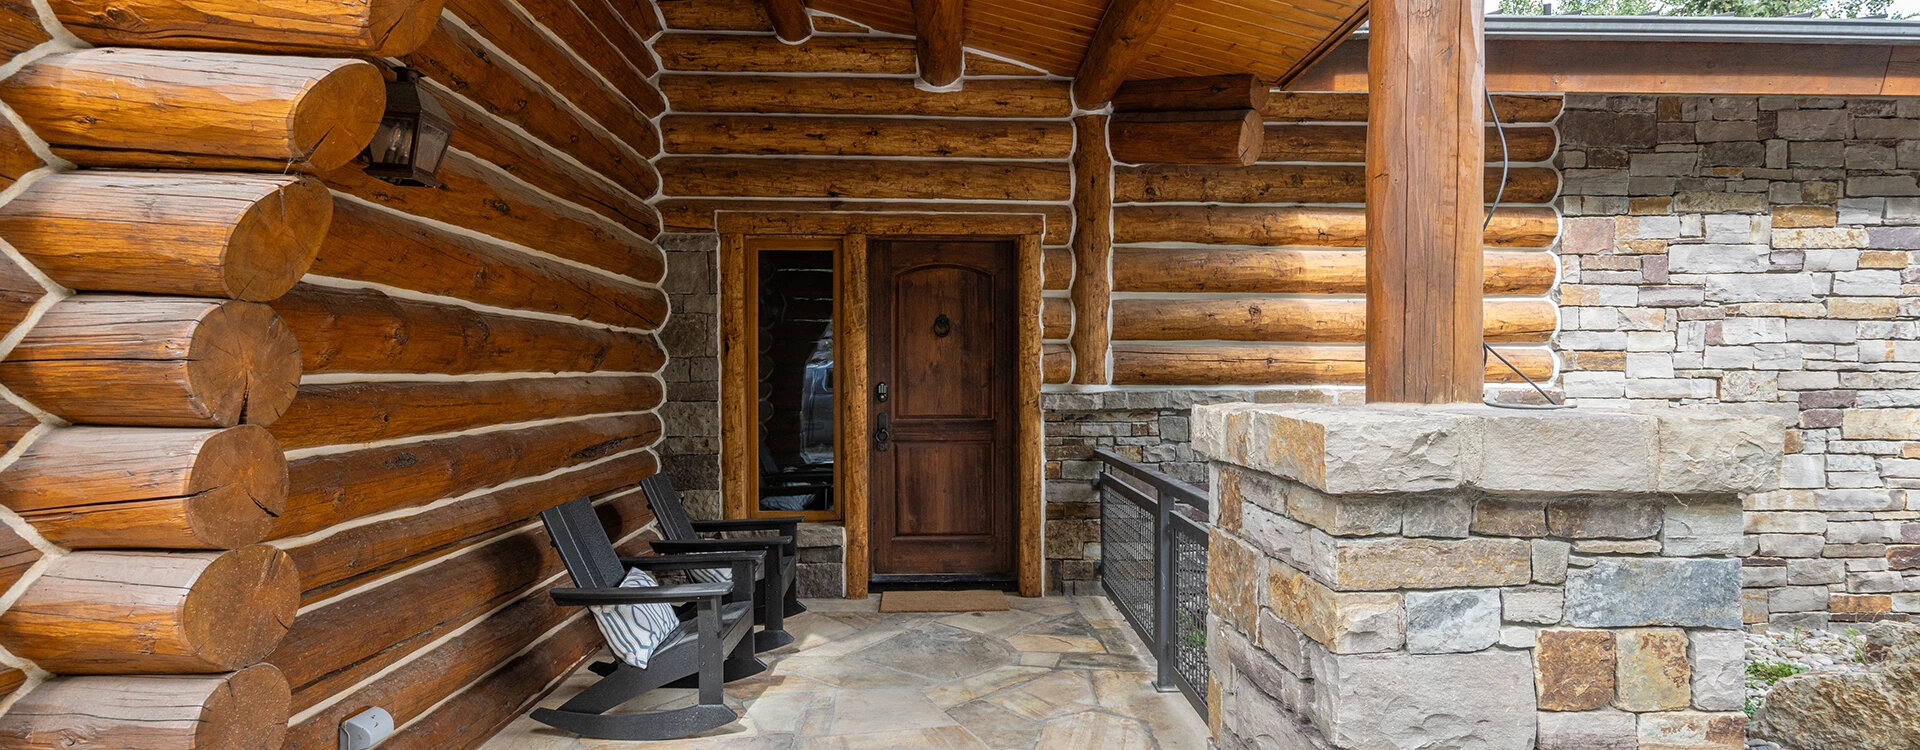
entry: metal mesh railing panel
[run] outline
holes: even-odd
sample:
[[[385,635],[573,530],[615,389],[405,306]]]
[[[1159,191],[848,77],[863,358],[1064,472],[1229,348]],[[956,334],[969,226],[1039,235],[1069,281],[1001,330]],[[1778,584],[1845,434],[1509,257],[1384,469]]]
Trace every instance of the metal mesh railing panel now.
[[[1171,519],[1168,529],[1172,535],[1173,578],[1171,582],[1173,631],[1171,647],[1166,650],[1171,654],[1174,672],[1185,684],[1184,691],[1194,702],[1202,715],[1206,715],[1206,699],[1209,674],[1207,617],[1209,608],[1207,591],[1208,535],[1205,525],[1176,516]]]
[[[1144,640],[1153,641],[1155,572],[1154,567],[1154,514],[1112,488],[1101,488],[1100,495],[1102,512],[1100,577],[1116,606],[1141,633]]]

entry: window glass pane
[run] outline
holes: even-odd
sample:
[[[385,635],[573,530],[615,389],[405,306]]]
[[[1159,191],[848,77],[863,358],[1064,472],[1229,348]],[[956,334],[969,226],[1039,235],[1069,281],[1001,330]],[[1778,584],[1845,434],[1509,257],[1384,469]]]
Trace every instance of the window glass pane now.
[[[831,511],[834,452],[833,343],[833,253],[829,251],[766,251],[758,253],[759,425],[760,509],[766,511]]]

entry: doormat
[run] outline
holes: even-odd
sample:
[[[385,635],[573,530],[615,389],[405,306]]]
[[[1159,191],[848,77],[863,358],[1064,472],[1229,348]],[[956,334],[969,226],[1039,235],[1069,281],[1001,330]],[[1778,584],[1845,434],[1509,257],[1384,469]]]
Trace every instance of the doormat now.
[[[967,590],[963,591],[887,591],[882,593],[879,611],[885,613],[1003,611],[1010,609],[1004,592],[989,590]]]

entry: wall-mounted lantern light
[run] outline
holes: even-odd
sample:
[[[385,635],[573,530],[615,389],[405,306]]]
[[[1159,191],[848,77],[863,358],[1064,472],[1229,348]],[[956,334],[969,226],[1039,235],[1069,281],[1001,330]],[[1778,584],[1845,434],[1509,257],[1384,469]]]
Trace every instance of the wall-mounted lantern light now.
[[[452,119],[420,82],[420,72],[401,66],[393,71],[396,79],[386,84],[387,103],[383,118],[365,155],[368,161],[367,174],[395,185],[439,187],[435,177],[453,129]]]

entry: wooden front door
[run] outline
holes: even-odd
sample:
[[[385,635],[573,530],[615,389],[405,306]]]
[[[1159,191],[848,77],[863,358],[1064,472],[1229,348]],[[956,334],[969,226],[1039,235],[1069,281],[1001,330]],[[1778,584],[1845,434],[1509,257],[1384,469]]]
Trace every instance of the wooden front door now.
[[[872,470],[870,531],[872,570],[876,576],[1007,576],[1013,572],[1016,471],[1013,446],[1015,422],[1015,248],[1008,242],[966,241],[877,241],[871,254],[870,388]]]

